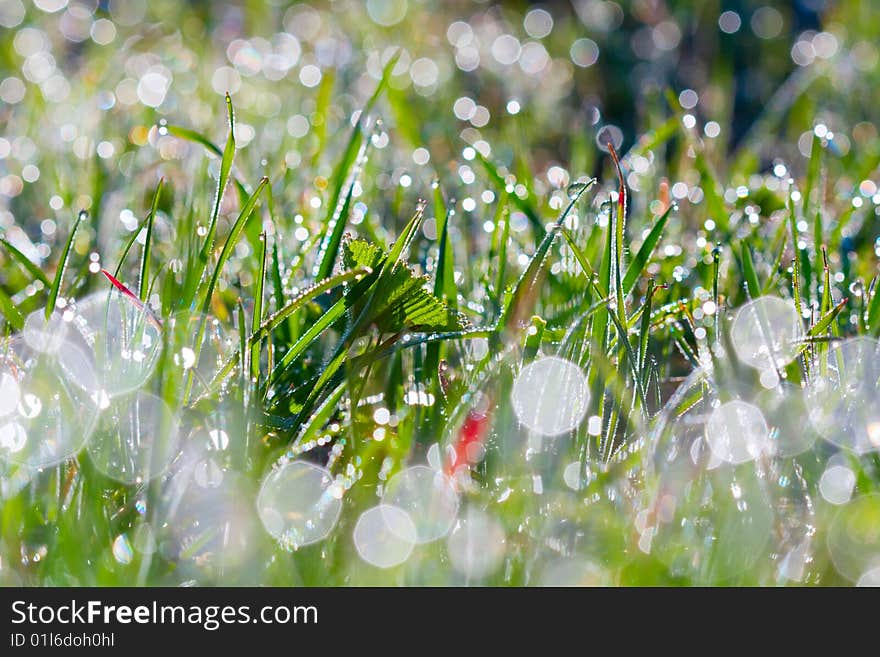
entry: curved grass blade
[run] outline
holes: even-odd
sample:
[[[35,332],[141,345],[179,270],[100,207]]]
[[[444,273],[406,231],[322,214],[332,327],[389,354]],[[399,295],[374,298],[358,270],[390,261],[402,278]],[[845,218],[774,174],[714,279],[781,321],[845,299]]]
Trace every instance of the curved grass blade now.
[[[358,117],[348,141],[342,158],[339,162],[331,180],[332,190],[328,205],[329,211],[322,228],[319,252],[313,274],[318,281],[331,275],[335,263],[344,230],[348,206],[350,202],[353,188],[359,174],[358,162],[365,155],[369,142],[369,137],[362,134],[363,123],[386,87],[401,54],[399,49],[387,63],[377,86]]]
[[[227,93],[225,97],[229,130],[225,147],[221,156],[221,162],[217,188],[206,237],[200,256],[203,262],[207,262],[212,249],[216,233],[216,223],[223,197],[228,183],[235,154],[234,112],[230,95]]]
[[[557,235],[562,229],[566,218],[583,194],[597,182],[594,177],[582,185],[577,191],[554,224],[552,230],[547,232],[530,260],[528,265],[516,283],[502,314],[501,326],[506,328],[517,322],[520,317],[530,314],[521,307],[536,284],[550,248]]]
[[[218,157],[223,158],[223,151],[211,141],[199,133],[193,130],[179,126],[169,125],[165,127],[168,133],[176,137],[199,144]]]
[[[201,313],[205,314],[209,313],[212,296],[221,272],[230,256],[247,222],[254,210],[261,194],[269,182],[267,177],[263,177],[256,189],[242,209],[227,238],[219,257],[206,290]]]
[[[17,248],[4,238],[0,237],[0,243],[8,250],[10,254],[34,279],[39,281],[48,288],[51,286],[51,282],[44,272]]]
[[[268,317],[251,336],[251,344],[266,337],[283,322],[308,303],[322,294],[349,281],[354,280],[361,276],[371,273],[371,269],[367,267],[360,267],[342,272],[315,285],[302,292],[288,304]]]
[[[630,264],[624,277],[623,284],[623,291],[625,295],[630,293],[634,288],[639,276],[647,265],[656,247],[660,240],[667,221],[674,206],[670,205],[655,223],[636,255]]]
[[[140,282],[139,295],[142,300],[146,301],[146,297],[149,283],[149,273],[153,227],[155,217],[164,183],[164,178],[160,178],[152,200],[151,208],[146,220],[146,231],[145,240],[142,257],[142,264],[140,272]]]
[[[215,288],[221,272],[230,256],[247,222],[254,210],[261,194],[268,184],[269,180],[264,176],[255,190],[242,209],[227,238],[205,292],[200,319],[198,325],[195,342],[195,355],[197,363],[199,357],[209,310]],[[192,369],[188,370],[184,399],[188,402],[192,384]]]
[[[45,318],[48,321],[54,309],[63,279],[63,276],[67,266],[72,246],[78,229],[81,223],[88,217],[88,213],[84,209],[78,213],[70,234],[61,255],[55,277],[49,290],[49,295],[45,311]]]
[[[538,213],[533,206],[529,203],[527,199],[520,198],[516,193],[509,196],[511,202],[522,212],[525,214],[537,235],[541,237],[545,236],[546,229],[542,222]],[[505,190],[507,185],[505,180],[491,161],[478,151],[476,151],[476,158],[484,168],[493,182],[497,185],[500,190]]]

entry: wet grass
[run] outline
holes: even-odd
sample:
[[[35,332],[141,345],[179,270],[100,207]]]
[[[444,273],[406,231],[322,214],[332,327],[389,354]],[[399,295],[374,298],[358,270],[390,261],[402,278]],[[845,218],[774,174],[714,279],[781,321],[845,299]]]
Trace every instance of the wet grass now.
[[[211,99],[212,132],[185,123],[185,113],[142,125],[145,136],[108,135],[132,154],[124,174],[97,156],[78,166],[61,155],[15,204],[45,207],[30,195],[60,193],[50,256],[35,264],[7,229],[0,243],[0,303],[7,346],[33,312],[47,318],[95,292],[114,291],[123,306],[158,327],[162,348],[142,390],[163,401],[180,426],[177,449],[132,485],[107,475],[89,446],[39,471],[9,460],[0,466],[0,582],[45,585],[206,584],[336,585],[351,584],[533,584],[565,581],[607,584],[838,584],[854,581],[872,566],[876,540],[866,535],[842,546],[840,525],[851,511],[864,528],[876,517],[880,461],[875,450],[852,451],[822,435],[797,455],[764,454],[739,465],[708,466],[703,453],[683,469],[667,446],[691,449],[679,419],[710,414],[717,403],[782,390],[811,390],[834,370],[835,346],[847,337],[880,335],[880,295],[877,288],[877,133],[843,143],[824,125],[815,87],[803,87],[784,109],[774,104],[735,150],[709,133],[672,93],[649,98],[638,138],[622,145],[592,126],[573,130],[553,172],[531,150],[543,137],[529,127],[529,108],[500,117],[489,138],[456,139],[453,153],[414,167],[399,157],[429,142],[395,78],[396,57],[389,57],[355,113],[345,114],[332,131],[313,130],[289,167],[290,140],[267,134],[242,148],[234,98]],[[382,571],[360,559],[351,533],[395,473],[425,461],[452,473],[462,510],[486,512],[503,532],[503,555],[480,576],[449,559],[455,548],[444,540],[418,546],[404,564]],[[302,547],[272,539],[254,509],[260,485],[272,468],[299,459],[325,466],[342,499],[341,516],[328,538]],[[551,354],[578,365],[591,392],[582,423],[562,436],[542,437],[519,423],[510,392],[521,368]],[[780,297],[801,316],[796,357],[777,366],[770,384],[739,358],[730,331],[735,310],[767,294]],[[856,510],[827,492],[831,466],[853,473],[852,499],[869,501]],[[765,411],[769,433],[812,429],[803,414]],[[330,118],[341,89],[328,73],[316,94],[315,114]],[[134,214],[123,231],[105,207]],[[805,156],[790,141],[812,130]],[[154,429],[129,440],[160,440],[163,429]],[[667,505],[678,534],[662,528]],[[784,115],[799,126],[774,134]]]

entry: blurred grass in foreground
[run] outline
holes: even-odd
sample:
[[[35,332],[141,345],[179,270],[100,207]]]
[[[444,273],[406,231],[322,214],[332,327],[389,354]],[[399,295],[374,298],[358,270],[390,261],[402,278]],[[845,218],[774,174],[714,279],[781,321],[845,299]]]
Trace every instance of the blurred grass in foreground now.
[[[145,16],[134,3],[100,8],[45,0],[46,11],[3,4],[0,163],[0,302],[5,332],[0,407],[0,577],[4,583],[47,584],[832,584],[876,581],[880,422],[876,363],[880,297],[876,294],[880,144],[876,128],[877,12],[855,2],[809,12],[762,6],[579,2],[566,8],[535,9],[408,2],[333,3],[327,7],[153,3]],[[784,303],[737,315],[749,302],[770,295]]]

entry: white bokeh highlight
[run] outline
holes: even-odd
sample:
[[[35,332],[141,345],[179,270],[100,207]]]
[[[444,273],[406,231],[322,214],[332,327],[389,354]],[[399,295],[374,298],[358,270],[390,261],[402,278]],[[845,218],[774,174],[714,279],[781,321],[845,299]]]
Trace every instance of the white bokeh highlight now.
[[[796,357],[803,332],[802,322],[793,303],[774,296],[762,296],[754,299],[738,309],[731,326],[731,339],[738,358],[750,366],[761,371],[781,369]]]
[[[386,484],[382,499],[384,503],[401,509],[408,513],[415,527],[417,544],[429,543],[447,535],[451,529],[458,512],[459,497],[452,479],[444,473],[425,466],[418,465],[405,469],[393,476]]]
[[[257,500],[257,509],[262,523],[266,530],[287,549],[294,550],[320,541],[327,537],[336,525],[341,512],[341,487],[334,485],[332,476],[327,469],[305,461],[293,461],[273,470],[263,480]]]
[[[546,436],[556,436],[573,430],[581,423],[588,408],[590,397],[588,383],[581,369],[576,365],[566,360],[556,357],[545,357],[526,365],[515,379],[511,395],[514,410],[520,422],[535,433]]]
[[[706,424],[706,440],[713,454],[722,461],[733,464],[748,462],[758,457],[764,452],[770,450],[768,426],[759,408],[740,400],[733,400],[719,406],[713,410]]]
[[[398,566],[406,562],[412,554],[417,538],[416,527],[408,513],[400,508],[385,504],[381,504],[368,509],[361,514],[356,524],[353,534],[354,543],[358,554],[363,561],[378,568],[387,569]]]

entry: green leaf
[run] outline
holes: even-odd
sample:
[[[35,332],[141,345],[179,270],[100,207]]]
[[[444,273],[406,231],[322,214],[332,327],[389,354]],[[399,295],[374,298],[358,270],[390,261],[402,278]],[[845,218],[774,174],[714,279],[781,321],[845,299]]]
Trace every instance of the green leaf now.
[[[417,330],[450,331],[462,330],[465,323],[456,311],[425,289],[427,278],[417,276],[404,264],[386,266],[391,254],[386,255],[380,247],[359,239],[346,241],[343,248],[345,266],[351,269],[358,267],[384,271],[385,275],[376,281],[377,293],[369,314],[369,322],[376,324],[380,331],[387,333],[395,333],[404,329]]]

